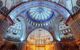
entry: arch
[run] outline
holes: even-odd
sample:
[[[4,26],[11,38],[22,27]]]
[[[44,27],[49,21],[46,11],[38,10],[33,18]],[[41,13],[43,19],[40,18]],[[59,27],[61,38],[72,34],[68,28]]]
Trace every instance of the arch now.
[[[36,29],[30,33],[27,39],[27,42],[31,43],[29,44],[40,45],[49,44],[53,42],[53,38],[51,34],[49,34],[51,33],[46,30],[41,28],[37,28],[39,29]]]

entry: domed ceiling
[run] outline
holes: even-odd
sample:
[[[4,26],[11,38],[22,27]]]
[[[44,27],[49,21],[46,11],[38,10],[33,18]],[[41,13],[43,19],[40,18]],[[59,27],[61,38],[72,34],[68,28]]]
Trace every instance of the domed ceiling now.
[[[12,39],[9,39],[15,41],[15,39],[20,40],[18,42],[26,40],[26,38],[28,35],[29,30],[31,29],[33,27],[38,28],[42,28],[47,27],[47,29],[50,24],[51,26],[49,27],[53,27],[54,24],[53,22],[55,22],[54,18],[55,19],[57,17],[59,17],[59,15],[62,16],[66,21],[70,15],[70,14],[67,9],[60,5],[56,3],[47,1],[33,1],[29,2],[26,2],[21,4],[17,6],[13,9],[12,10],[9,14],[10,17],[14,23],[15,24],[9,27],[11,29],[9,29],[7,33],[6,31],[5,37],[8,38],[8,37]],[[28,26],[32,27],[28,29],[25,28],[28,27]],[[16,29],[19,25],[20,26],[19,29]],[[21,31],[20,34],[18,30],[22,30]],[[19,20],[16,18],[21,18]],[[20,20],[20,24],[19,22]],[[53,29],[55,28],[51,28]],[[12,28],[12,32],[11,30]],[[57,35],[56,33],[55,35]],[[54,30],[53,31],[54,33]]]
[[[20,4],[22,5],[18,6],[10,12],[9,16],[10,16],[13,21],[18,15],[25,17],[23,18],[26,18],[27,22],[28,23],[35,26],[39,26],[39,27],[48,25],[54,21],[54,18],[58,16],[59,15],[60,15],[66,19],[70,16],[70,14],[67,10],[67,9],[56,3],[45,1],[31,1],[31,2]]]

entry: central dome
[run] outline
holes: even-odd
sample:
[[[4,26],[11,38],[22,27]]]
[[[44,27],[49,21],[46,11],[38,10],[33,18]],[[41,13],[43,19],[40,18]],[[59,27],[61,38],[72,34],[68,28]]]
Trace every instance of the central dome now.
[[[34,21],[40,22],[44,22],[50,20],[52,17],[53,13],[51,9],[46,7],[38,6],[40,7],[34,7],[30,8],[28,12],[29,18],[33,20]]]

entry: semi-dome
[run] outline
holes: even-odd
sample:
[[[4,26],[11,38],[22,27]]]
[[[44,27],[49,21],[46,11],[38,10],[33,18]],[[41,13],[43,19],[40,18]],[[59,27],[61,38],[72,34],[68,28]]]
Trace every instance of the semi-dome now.
[[[55,18],[59,16],[60,15],[67,20],[70,15],[69,11],[67,9],[60,5],[56,3],[47,1],[33,1],[25,3],[24,3],[18,6],[9,13],[9,15],[13,21],[17,16],[21,15],[19,16],[21,16],[25,18],[26,18],[26,22],[32,25],[37,27],[41,27],[46,26],[53,23]]]
[[[44,29],[40,28],[39,28],[37,29],[36,29],[30,33],[27,39],[27,41],[31,44],[35,44],[40,45],[41,44],[42,45],[51,43],[53,41],[53,37],[52,37],[51,33]]]

